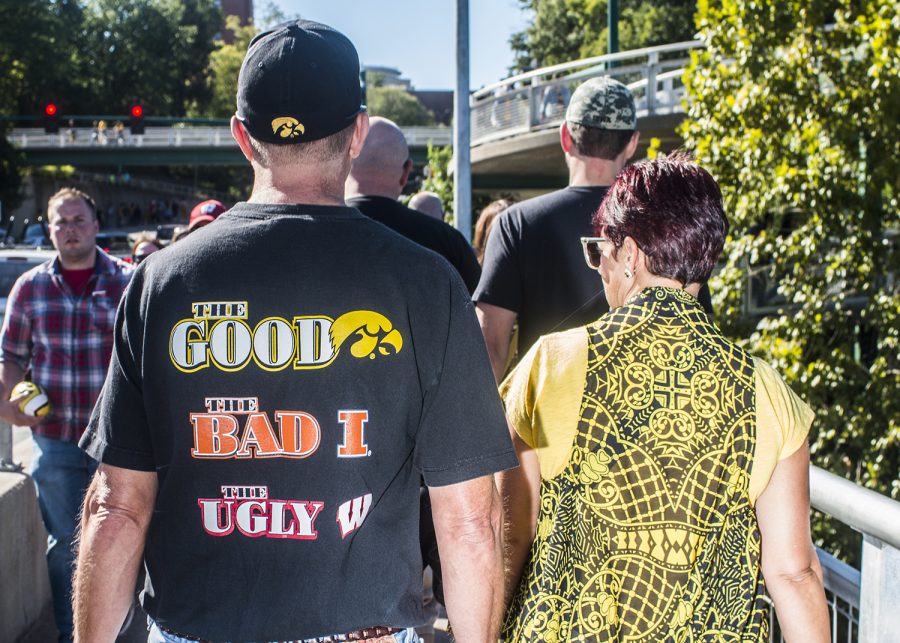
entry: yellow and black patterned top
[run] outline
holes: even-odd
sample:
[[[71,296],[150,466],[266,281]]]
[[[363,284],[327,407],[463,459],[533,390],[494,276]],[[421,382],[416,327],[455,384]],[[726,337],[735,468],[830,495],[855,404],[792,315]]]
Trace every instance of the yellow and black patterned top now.
[[[546,341],[534,347],[501,388],[513,426],[541,458],[542,482],[536,540],[503,629],[506,641],[759,641],[767,637],[759,535],[750,489],[753,460],[766,461],[761,487],[766,484],[777,459],[800,447],[812,413],[789,393],[786,397],[797,421],[785,422],[774,457],[761,457],[757,445],[758,387],[757,361],[718,333],[694,298],[680,289],[650,288],[580,332],[587,337],[579,413],[572,432],[551,425],[565,414],[555,406],[554,380],[534,372],[547,369]],[[570,437],[565,462],[558,463],[560,437]],[[566,341],[562,359],[578,342]],[[566,368],[566,363],[556,362],[549,370]],[[578,331],[560,335],[577,339]]]

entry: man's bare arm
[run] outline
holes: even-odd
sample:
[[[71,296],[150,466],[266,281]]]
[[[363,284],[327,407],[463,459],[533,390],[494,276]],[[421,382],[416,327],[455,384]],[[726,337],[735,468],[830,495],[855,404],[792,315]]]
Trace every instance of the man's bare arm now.
[[[131,605],[147,532],[157,493],[158,483],[156,473],[129,470],[102,464],[87,491],[82,516],[80,539],[74,585],[75,640],[81,642],[114,642]]]
[[[499,383],[504,376],[509,354],[509,348],[513,330],[517,316],[516,312],[507,309],[482,302],[477,302],[476,307],[476,313],[487,347],[495,380]]]
[[[809,509],[809,447],[805,444],[796,453],[778,463],[768,485],[756,502],[756,512],[761,535],[761,566],[769,593],[773,600],[778,618],[785,640],[791,643],[801,641],[810,643],[831,641],[828,613],[823,586],[822,571],[810,537]]]
[[[457,484],[429,488],[435,529],[440,555],[447,612],[456,640],[462,643],[483,643],[497,640],[503,607],[502,514],[500,499],[491,476],[484,476]]]
[[[540,498],[540,467],[536,452],[524,442],[512,428],[511,434],[520,465],[518,468],[508,470],[495,474],[504,510],[505,579],[504,606],[508,607],[520,582],[527,558],[535,538]]]

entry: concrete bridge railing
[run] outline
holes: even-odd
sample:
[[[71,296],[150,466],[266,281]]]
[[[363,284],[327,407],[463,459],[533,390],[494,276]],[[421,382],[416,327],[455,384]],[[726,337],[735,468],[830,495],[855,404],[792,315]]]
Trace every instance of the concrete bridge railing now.
[[[639,118],[682,111],[682,101],[685,95],[682,79],[683,69],[690,59],[690,51],[702,47],[701,41],[688,41],[594,57],[543,68],[511,77],[478,90],[470,96],[472,123],[472,146],[533,131],[558,126],[562,121],[572,93],[579,84],[592,77],[608,75],[628,85],[635,95]]]

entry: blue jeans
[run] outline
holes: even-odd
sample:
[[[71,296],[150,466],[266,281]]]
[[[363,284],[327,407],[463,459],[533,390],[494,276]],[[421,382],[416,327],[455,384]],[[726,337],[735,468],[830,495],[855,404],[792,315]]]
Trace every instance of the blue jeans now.
[[[54,614],[61,643],[72,640],[73,621],[71,601],[72,597],[72,575],[74,564],[73,537],[80,519],[80,510],[85,491],[97,467],[97,463],[83,452],[75,443],[49,438],[34,434],[33,439],[34,444],[31,474],[36,486],[43,522],[48,533],[47,550],[47,562],[53,600]]]
[[[161,630],[153,620],[148,615],[148,643],[193,643],[191,639],[187,639]],[[421,640],[416,633],[414,628],[407,628],[407,629],[395,634],[391,637],[394,643],[421,643]]]

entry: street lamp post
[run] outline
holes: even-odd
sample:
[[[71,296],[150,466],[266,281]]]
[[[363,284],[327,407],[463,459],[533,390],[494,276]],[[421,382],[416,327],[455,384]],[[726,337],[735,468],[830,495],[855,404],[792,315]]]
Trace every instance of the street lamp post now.
[[[618,25],[619,19],[619,13],[618,0],[608,0],[608,10],[607,14],[608,30],[608,42],[607,53],[611,54],[619,51]]]
[[[471,241],[472,225],[470,146],[469,65],[469,0],[456,0],[456,83],[454,95],[454,113],[453,117],[454,129],[454,162],[453,166],[454,188],[454,209],[456,226],[468,241]]]

